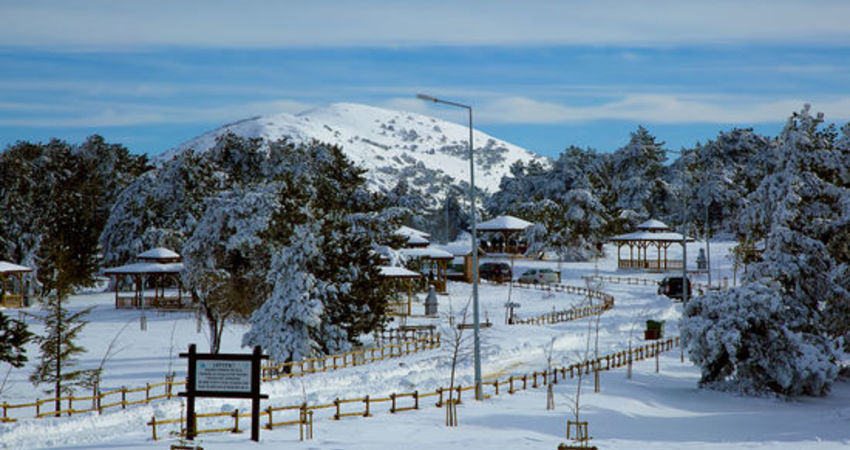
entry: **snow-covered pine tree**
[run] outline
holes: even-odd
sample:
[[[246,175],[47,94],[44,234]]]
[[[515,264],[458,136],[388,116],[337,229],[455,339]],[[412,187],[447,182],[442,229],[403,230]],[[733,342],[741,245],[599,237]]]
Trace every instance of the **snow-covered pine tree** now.
[[[312,223],[296,226],[292,235],[292,244],[279,250],[273,257],[268,276],[268,284],[274,287],[269,297],[249,318],[250,330],[243,335],[242,345],[247,347],[262,346],[275,361],[285,362],[302,360],[322,351],[324,337],[320,337],[323,309],[318,280],[309,272],[308,264],[320,255],[318,223]]]
[[[622,211],[632,211],[644,220],[650,218],[665,220],[673,208],[670,203],[677,198],[665,176],[665,169],[663,164],[666,159],[663,142],[656,142],[655,138],[641,125],[631,136],[629,144],[615,151],[610,157],[611,194],[614,209],[608,212],[613,217],[618,217]]]
[[[746,198],[758,185],[767,173],[758,160],[768,149],[770,141],[766,138],[755,133],[750,129],[734,129],[729,132],[721,132],[716,139],[690,149],[672,165],[674,177],[678,177],[680,187],[683,183],[690,187],[691,194],[688,204],[688,217],[698,230],[704,231],[707,211],[711,231],[732,233],[736,229],[737,221],[746,204]],[[683,175],[682,170],[688,171]]]
[[[823,315],[824,306],[832,301],[847,301],[846,292],[835,280],[835,263],[824,242],[841,217],[842,203],[848,192],[818,174],[838,169],[831,166],[834,134],[829,130],[818,130],[823,115],[811,116],[808,107],[792,115],[782,133],[771,147],[774,157],[775,171],[764,179],[748,199],[749,205],[741,222],[747,240],[765,239],[765,250],[761,261],[754,264],[743,286],[697,298],[686,306],[680,328],[691,358],[703,369],[702,383],[709,386],[737,389],[747,392],[770,391],[785,395],[821,395],[828,391],[838,372],[834,341]]]
[[[491,214],[513,214],[534,222],[536,226],[526,229],[525,238],[529,244],[528,254],[538,255],[547,250],[556,252],[560,258],[570,260],[586,260],[596,254],[596,243],[602,239],[608,223],[604,206],[595,194],[603,191],[602,161],[593,151],[570,147],[564,151],[548,170],[538,163],[525,165],[520,162],[511,167],[511,176],[501,179],[501,190],[492,196],[488,204]]]
[[[183,282],[207,320],[211,353],[218,353],[221,343],[221,336],[228,320],[247,319],[266,299],[269,289],[265,281],[267,272],[276,244],[263,238],[270,225],[272,216],[280,209],[278,185],[273,183],[254,186],[248,192],[239,188],[210,199],[201,218],[183,247],[184,270],[182,276]]]
[[[38,254],[40,243],[50,238],[48,229],[54,210],[61,209],[78,208],[76,221],[87,221],[87,226],[77,228],[81,231],[76,246],[97,246],[97,241],[92,242],[91,235],[99,235],[108,217],[110,208],[118,192],[147,167],[146,156],[130,155],[126,148],[117,144],[107,144],[101,136],[93,135],[78,147],[59,140],[52,140],[46,144],[19,142],[0,153],[0,250],[0,257],[36,268],[37,274],[42,268]],[[65,196],[53,195],[58,191]]]

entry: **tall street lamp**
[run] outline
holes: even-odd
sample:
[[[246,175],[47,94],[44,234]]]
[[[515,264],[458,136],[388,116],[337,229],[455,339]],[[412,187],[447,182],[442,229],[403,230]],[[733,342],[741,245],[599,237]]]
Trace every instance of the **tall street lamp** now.
[[[482,381],[480,351],[480,340],[478,286],[478,263],[477,240],[477,227],[474,174],[473,139],[472,106],[444,100],[427,95],[421,94],[417,94],[417,98],[425,101],[444,104],[466,109],[469,117],[469,142],[470,184],[470,189],[469,194],[470,198],[471,216],[472,261],[473,271],[472,277],[473,295],[473,319],[474,341],[474,369],[475,397],[477,401],[483,399],[482,390]]]

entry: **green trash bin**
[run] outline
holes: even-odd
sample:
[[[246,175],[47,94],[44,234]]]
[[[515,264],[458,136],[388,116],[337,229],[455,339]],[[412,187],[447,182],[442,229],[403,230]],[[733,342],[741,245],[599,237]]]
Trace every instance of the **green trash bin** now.
[[[645,340],[654,340],[659,339],[663,337],[663,329],[664,321],[646,320]]]

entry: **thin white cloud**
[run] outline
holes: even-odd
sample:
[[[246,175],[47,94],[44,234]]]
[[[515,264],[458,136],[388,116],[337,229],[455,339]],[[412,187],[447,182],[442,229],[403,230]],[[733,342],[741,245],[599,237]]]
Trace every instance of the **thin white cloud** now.
[[[827,120],[835,122],[850,120],[850,97],[839,97],[808,99],[775,99],[745,98],[722,95],[683,96],[656,94],[635,94],[613,101],[583,106],[571,106],[558,103],[538,101],[523,97],[506,97],[484,102],[479,105],[473,105],[476,122],[488,124],[553,124],[603,120],[624,120],[649,123],[684,124],[692,123],[749,124],[775,122],[782,122],[806,103],[810,103],[815,111],[824,112]],[[433,113],[440,114],[440,110],[432,109]]]
[[[763,42],[818,42],[845,45],[850,37],[850,2],[843,0],[819,0],[815,5],[793,0],[720,0],[708,1],[630,0],[591,0],[563,1],[527,0],[521,3],[504,0],[477,1],[433,0],[426,2],[400,2],[396,0],[293,2],[246,0],[240,2],[149,0],[142,2],[118,2],[110,0],[81,0],[70,2],[31,0],[24,2],[7,0],[0,2],[0,41],[3,45],[63,49],[93,49],[155,46],[276,47],[374,45],[384,46],[413,45],[577,45],[589,44],[642,45],[674,45],[698,43]]]
[[[685,124],[708,123],[745,125],[749,124],[782,122],[806,103],[811,103],[813,111],[824,112],[828,122],[842,123],[850,119],[850,97],[788,98],[752,98],[724,95],[690,95],[634,94],[611,101],[598,101],[592,105],[573,105],[535,100],[527,97],[513,96],[492,98],[472,104],[475,124],[533,124],[544,125],[567,124],[605,120],[623,120],[651,124]],[[89,102],[72,107],[68,106],[56,107],[46,104],[0,103],[0,126],[43,127],[101,127],[188,123],[222,124],[250,117],[284,113],[295,114],[317,106],[289,99],[276,99],[271,101],[183,107],[114,102]],[[377,103],[385,108],[426,114],[464,124],[467,119],[466,112],[457,108],[438,106],[409,97],[396,97]],[[45,112],[36,116],[20,115],[21,111],[38,113]]]
[[[100,127],[131,126],[161,124],[204,123],[222,124],[251,117],[284,113],[294,114],[311,108],[312,104],[283,99],[272,101],[222,105],[211,107],[203,106],[183,107],[148,105],[132,103],[108,102],[101,103],[91,102],[79,106],[75,109],[63,109],[64,114],[41,115],[37,117],[27,117],[16,114],[22,107],[18,104],[7,105],[0,102],[0,126],[35,127],[55,128],[60,127]],[[33,104],[27,107],[31,110],[49,109],[48,105]]]

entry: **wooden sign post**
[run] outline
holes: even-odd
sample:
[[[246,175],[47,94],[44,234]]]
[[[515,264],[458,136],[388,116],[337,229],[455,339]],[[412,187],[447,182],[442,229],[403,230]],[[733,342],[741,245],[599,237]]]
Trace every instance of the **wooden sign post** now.
[[[186,438],[192,441],[197,434],[195,419],[195,397],[237,398],[250,398],[252,402],[251,440],[259,441],[260,400],[269,397],[260,393],[260,385],[261,359],[269,359],[268,355],[263,355],[259,346],[254,347],[253,354],[197,354],[195,344],[190,344],[188,353],[180,353],[180,358],[188,358],[187,392],[180,392],[179,396],[187,397]]]

